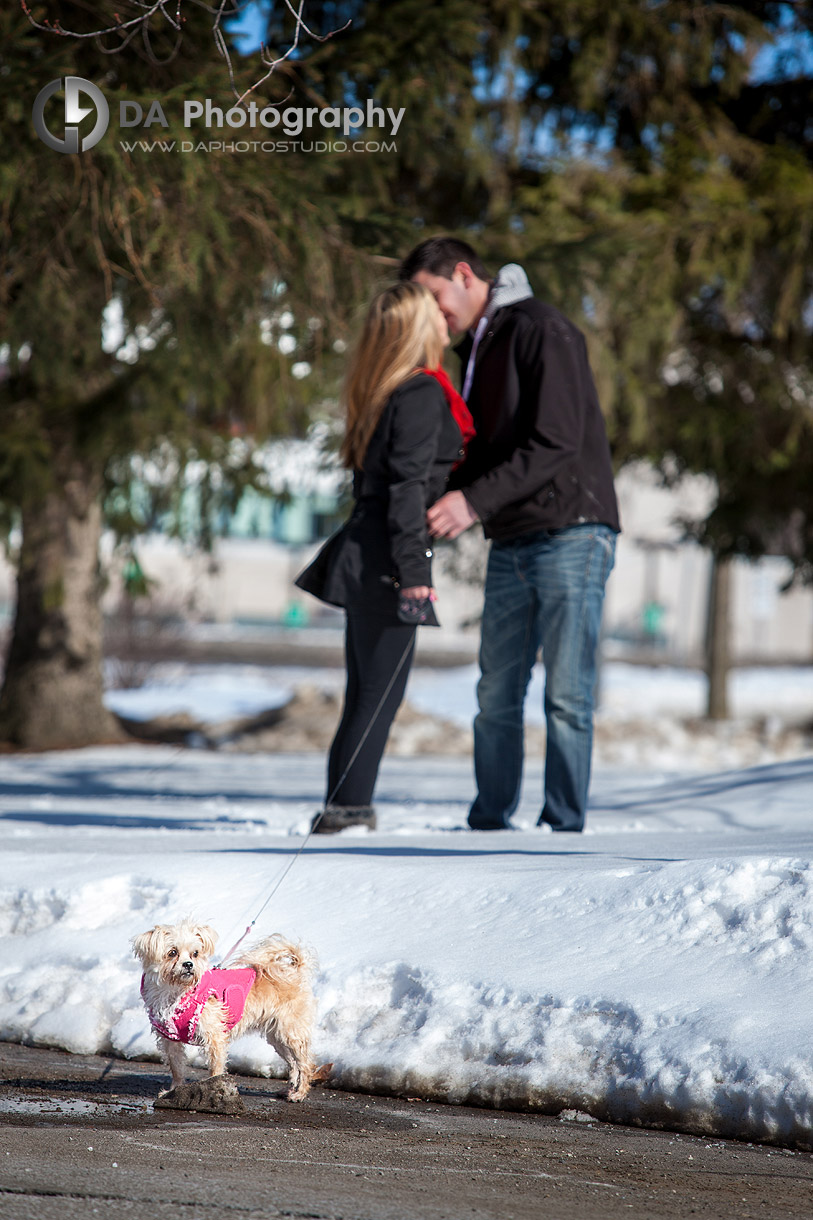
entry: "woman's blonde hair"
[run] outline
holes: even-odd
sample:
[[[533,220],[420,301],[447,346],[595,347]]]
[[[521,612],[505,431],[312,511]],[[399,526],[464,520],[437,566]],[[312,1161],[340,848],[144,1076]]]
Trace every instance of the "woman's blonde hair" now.
[[[412,376],[419,367],[436,368],[441,362],[443,347],[437,322],[438,306],[426,286],[411,282],[400,282],[380,292],[371,303],[360,338],[351,358],[344,385],[343,398],[346,415],[346,430],[340,453],[344,465],[350,468],[361,468],[370,441],[381,416],[386,401],[397,386]]]

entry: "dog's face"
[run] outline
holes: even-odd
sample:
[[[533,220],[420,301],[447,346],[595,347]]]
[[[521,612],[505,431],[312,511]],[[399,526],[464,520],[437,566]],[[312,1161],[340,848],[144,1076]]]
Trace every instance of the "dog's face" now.
[[[209,957],[214,950],[217,934],[211,927],[186,920],[177,925],[158,925],[133,939],[132,945],[135,956],[141,961],[145,972],[152,972],[161,983],[182,988],[195,986],[207,968]]]

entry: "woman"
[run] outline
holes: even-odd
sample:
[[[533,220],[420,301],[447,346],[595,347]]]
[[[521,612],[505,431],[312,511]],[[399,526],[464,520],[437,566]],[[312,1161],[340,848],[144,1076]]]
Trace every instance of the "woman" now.
[[[464,443],[473,433],[469,411],[438,366],[449,338],[446,322],[431,294],[421,285],[405,282],[384,290],[373,301],[345,380],[346,431],[340,453],[343,463],[353,471],[354,510],[348,522],[327,543],[295,584],[324,601],[345,608],[347,681],[343,714],[329,753],[326,803],[311,824],[315,833],[333,833],[357,824],[375,829],[372,795],[391,724],[402,700],[413,655],[417,624],[438,625],[434,612],[430,546],[425,517],[427,508],[444,493],[451,468],[464,457]]]

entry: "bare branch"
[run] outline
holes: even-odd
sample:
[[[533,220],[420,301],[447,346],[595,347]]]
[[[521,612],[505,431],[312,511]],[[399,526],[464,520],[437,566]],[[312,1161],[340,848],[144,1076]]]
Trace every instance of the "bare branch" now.
[[[124,19],[118,11],[113,13],[115,24],[89,31],[66,30],[58,19],[36,21],[27,0],[20,0],[21,9],[32,26],[42,32],[79,40],[99,39],[106,35],[117,34],[122,38],[120,44],[112,48],[100,48],[106,54],[115,54],[124,49],[140,30],[146,52],[153,63],[168,63],[176,55],[181,44],[185,17],[182,13],[183,3],[191,3],[211,14],[213,38],[219,54],[225,59],[232,90],[239,106],[267,81],[298,49],[304,36],[322,44],[350,27],[351,21],[325,35],[318,35],[307,24],[304,18],[306,0],[284,0],[286,8],[294,19],[295,27],[288,50],[274,59],[265,44],[261,44],[259,58],[266,71],[255,83],[241,93],[238,88],[229,47],[222,29],[222,19],[238,16],[243,9],[240,0],[218,0],[213,6],[202,0],[121,0],[121,6],[139,10],[133,15]],[[167,58],[160,60],[155,56],[150,39],[150,23],[157,14],[164,18],[179,35],[175,46]]]
[[[75,39],[91,39],[118,32],[147,23],[154,14],[160,10],[176,28],[180,28],[175,20],[165,11],[169,0],[156,0],[151,4],[136,3],[136,7],[143,8],[144,12],[125,21],[115,13],[116,24],[89,32],[82,32],[64,29],[58,18],[51,22],[46,18],[41,23],[35,20],[26,0],[20,0],[21,8],[33,27],[41,31]],[[178,13],[180,13],[181,0],[177,0]]]

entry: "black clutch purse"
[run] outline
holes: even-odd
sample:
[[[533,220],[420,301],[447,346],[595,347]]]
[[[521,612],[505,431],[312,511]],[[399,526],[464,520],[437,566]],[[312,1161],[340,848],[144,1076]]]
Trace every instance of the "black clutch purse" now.
[[[432,600],[428,597],[419,598],[409,597],[399,594],[397,612],[399,620],[406,625],[417,626],[423,625],[434,626],[439,626]]]

